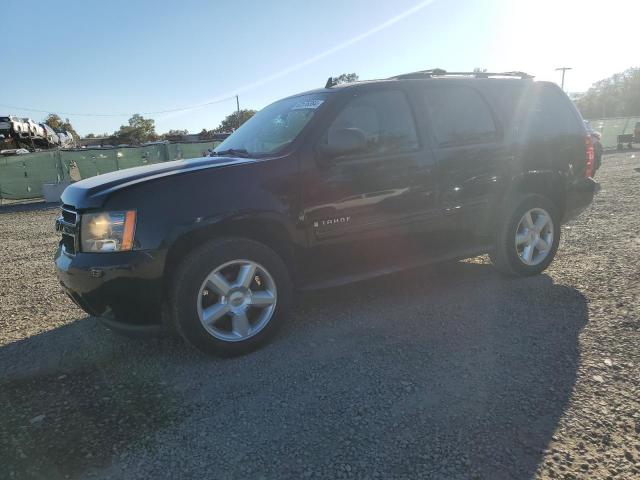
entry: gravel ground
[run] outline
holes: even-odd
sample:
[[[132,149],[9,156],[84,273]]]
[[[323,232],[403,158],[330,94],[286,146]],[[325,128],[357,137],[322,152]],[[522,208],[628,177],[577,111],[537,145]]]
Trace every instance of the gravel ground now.
[[[228,360],[206,358],[173,339],[141,341],[117,337],[83,314],[59,292],[51,261],[57,238],[52,225],[57,210],[29,207],[0,211],[0,440],[0,478],[294,478],[439,478],[443,479],[640,478],[640,223],[640,154],[628,152],[606,156],[598,178],[603,188],[590,209],[565,228],[557,260],[546,273],[535,278],[507,280],[495,273],[484,257],[398,274],[337,289],[305,294],[298,298],[295,315],[271,345],[249,356]]]

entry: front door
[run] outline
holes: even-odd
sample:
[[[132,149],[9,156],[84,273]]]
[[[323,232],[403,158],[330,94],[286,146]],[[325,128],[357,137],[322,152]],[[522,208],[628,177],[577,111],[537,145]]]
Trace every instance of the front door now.
[[[361,270],[379,269],[385,264],[390,265],[409,258],[424,246],[416,239],[433,223],[439,212],[436,203],[437,193],[433,180],[433,158],[418,134],[414,114],[404,91],[396,88],[379,89],[351,95],[327,123],[316,152],[331,152],[334,140],[347,130],[349,135],[362,138],[362,144],[353,151],[324,154],[317,153],[305,178],[303,190],[304,220],[311,252],[310,262],[314,273],[325,272],[327,276],[342,273],[355,273]]]

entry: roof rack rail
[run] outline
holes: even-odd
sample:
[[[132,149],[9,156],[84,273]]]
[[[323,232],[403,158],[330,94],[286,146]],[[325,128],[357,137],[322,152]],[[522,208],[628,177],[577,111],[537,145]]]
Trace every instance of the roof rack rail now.
[[[498,72],[448,72],[442,69],[436,69],[438,68],[413,72],[390,77],[389,79],[415,79],[448,76],[483,78],[498,77],[511,77],[525,79],[533,79],[534,76],[521,71]]]

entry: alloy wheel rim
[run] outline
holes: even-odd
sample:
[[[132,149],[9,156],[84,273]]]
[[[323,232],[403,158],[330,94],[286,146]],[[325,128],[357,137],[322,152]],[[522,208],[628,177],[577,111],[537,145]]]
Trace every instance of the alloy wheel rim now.
[[[515,240],[516,251],[520,259],[525,265],[532,266],[540,265],[548,256],[553,246],[554,234],[554,228],[553,221],[549,213],[545,210],[541,208],[534,208],[527,211],[520,220],[516,229]]]
[[[261,265],[253,261],[240,259],[228,262],[216,268],[206,276],[198,292],[197,305],[198,316],[203,327],[214,337],[220,340],[231,342],[244,341],[256,335],[269,323],[275,310],[277,299],[277,291],[275,282],[269,272]]]

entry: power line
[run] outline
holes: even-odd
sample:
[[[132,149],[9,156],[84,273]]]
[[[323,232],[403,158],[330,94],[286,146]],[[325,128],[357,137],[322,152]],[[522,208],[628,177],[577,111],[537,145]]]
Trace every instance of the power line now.
[[[66,116],[104,117],[119,117],[132,115],[132,113],[115,113],[111,114],[95,113],[60,112],[53,110],[43,110],[4,104],[0,103],[0,106],[11,109],[41,113],[55,113],[59,115]],[[141,115],[152,115],[185,111],[201,108],[206,106],[225,102],[238,97],[235,95],[196,105],[172,109],[146,112],[137,112]]]
[[[205,107],[206,106],[223,102],[236,98],[238,94],[255,88],[299,70],[362,41],[367,38],[379,32],[388,28],[404,19],[433,4],[436,0],[422,0],[410,8],[374,27],[343,42],[289,67],[239,88],[235,88],[235,93],[224,97],[204,103],[187,107],[165,110],[150,112],[137,112],[143,115],[151,115],[167,113],[172,113]],[[132,115],[130,113],[105,114],[93,113],[85,113],[55,112],[61,115],[68,116],[109,117],[119,117]],[[0,104],[2,107],[41,113],[53,113],[52,111],[13,106],[4,104]]]

